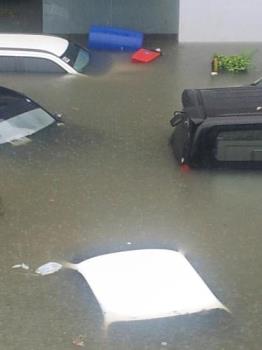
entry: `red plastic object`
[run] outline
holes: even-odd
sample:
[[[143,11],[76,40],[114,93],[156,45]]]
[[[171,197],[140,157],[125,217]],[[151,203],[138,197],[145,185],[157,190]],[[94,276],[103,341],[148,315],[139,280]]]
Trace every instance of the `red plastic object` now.
[[[133,62],[142,63],[148,63],[154,60],[160,56],[161,54],[160,52],[148,50],[149,49],[140,48],[142,49],[137,50],[132,56],[132,60]]]
[[[181,166],[180,164],[180,168],[181,172],[186,173],[190,171],[191,170],[190,166],[186,164],[182,164]]]

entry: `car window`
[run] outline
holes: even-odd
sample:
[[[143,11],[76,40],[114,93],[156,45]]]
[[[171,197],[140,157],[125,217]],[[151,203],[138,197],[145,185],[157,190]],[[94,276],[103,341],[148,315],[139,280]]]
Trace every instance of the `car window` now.
[[[90,60],[90,56],[89,51],[74,43],[70,43],[67,49],[61,58],[64,61],[80,73],[84,73],[85,72]]]
[[[54,118],[37,104],[30,99],[25,96],[16,94],[9,91],[2,90],[0,98],[0,144],[8,142],[27,136],[31,135],[36,132],[50,125],[55,122]]]
[[[0,56],[0,72],[12,72],[35,73],[65,73],[65,70],[60,66],[54,62],[50,60],[44,58],[30,57],[22,57],[4,56]]]
[[[79,72],[84,73],[89,63],[90,57],[89,58],[89,53],[81,48],[80,48],[77,55],[75,62],[73,67]]]
[[[38,108],[39,106],[30,99],[24,96],[9,92],[9,90],[6,91],[2,89],[0,91],[0,120],[6,120],[15,116],[34,109]]]
[[[13,141],[14,140],[31,135],[52,124],[56,121],[46,112],[40,108],[36,108],[36,109],[25,112],[14,117],[0,122],[0,144]]]
[[[65,73],[65,70],[60,66],[54,62],[50,60],[44,58],[26,57],[19,57],[19,58],[21,65],[21,70],[26,73],[27,72],[33,72],[38,73],[36,72],[43,73]]]
[[[0,56],[0,72],[19,72],[21,71],[21,67],[19,65],[19,61],[18,63],[17,57],[7,56]]]

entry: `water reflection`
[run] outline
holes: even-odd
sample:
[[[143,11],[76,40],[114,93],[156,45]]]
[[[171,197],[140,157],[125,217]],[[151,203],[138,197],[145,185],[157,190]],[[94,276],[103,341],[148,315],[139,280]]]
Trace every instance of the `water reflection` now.
[[[3,201],[1,197],[0,198],[0,218],[2,215],[3,217],[5,212],[4,208]]]

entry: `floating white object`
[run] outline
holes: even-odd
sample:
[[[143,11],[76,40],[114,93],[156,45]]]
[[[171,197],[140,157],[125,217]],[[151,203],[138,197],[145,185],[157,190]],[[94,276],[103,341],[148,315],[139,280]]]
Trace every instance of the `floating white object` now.
[[[21,268],[27,270],[29,270],[29,266],[23,263],[19,264],[17,264],[12,266],[13,269]]]
[[[62,264],[55,262],[49,262],[41,266],[37,269],[36,269],[35,273],[42,275],[46,275],[53,274],[55,272],[59,271],[63,266]]]
[[[206,310],[217,309],[222,309],[227,310],[225,306],[217,299],[187,260],[183,254],[175,251],[160,249],[144,249],[140,250],[127,251],[108,254],[88,259],[76,265],[72,264],[67,264],[67,266],[78,270],[84,277],[97,299],[104,314],[105,324],[107,326],[114,322],[151,319],[196,313]]]

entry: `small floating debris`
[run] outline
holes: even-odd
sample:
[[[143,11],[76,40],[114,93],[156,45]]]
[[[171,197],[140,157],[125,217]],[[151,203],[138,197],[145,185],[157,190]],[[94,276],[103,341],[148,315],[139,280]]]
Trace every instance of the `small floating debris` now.
[[[30,267],[27,265],[23,263],[19,264],[17,264],[12,266],[12,269],[16,269],[21,268],[25,270],[29,270]]]
[[[79,111],[79,107],[73,106],[72,105],[72,110],[77,111]]]
[[[20,146],[30,143],[32,140],[30,138],[26,137],[20,137],[22,138],[11,140],[10,143],[14,146]]]
[[[63,266],[62,264],[55,262],[49,262],[45,264],[36,269],[35,273],[42,275],[47,275],[52,274],[60,270]]]
[[[80,335],[76,337],[75,337],[72,342],[72,344],[78,347],[84,347],[85,345],[84,336]]]

